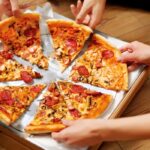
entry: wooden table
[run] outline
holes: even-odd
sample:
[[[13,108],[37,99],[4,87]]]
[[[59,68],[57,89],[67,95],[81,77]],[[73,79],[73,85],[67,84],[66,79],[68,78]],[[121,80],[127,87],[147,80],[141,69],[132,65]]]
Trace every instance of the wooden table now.
[[[128,42],[136,40],[150,44],[150,13],[143,10],[124,7],[120,6],[112,5],[108,5],[105,12],[103,21],[102,22],[97,28],[99,30],[117,38],[119,38]],[[132,101],[129,106],[123,114],[122,117],[139,115],[140,114],[150,113],[150,77]],[[150,140],[136,140],[134,141],[127,141],[123,142],[121,141],[104,143],[99,149],[100,150],[150,150]],[[52,4],[54,11],[55,11],[63,15],[73,19],[74,18],[70,11],[69,5],[73,2],[72,1],[66,0],[52,0]],[[11,139],[12,145],[15,145],[15,143],[12,138],[12,141]],[[5,150],[5,148],[1,148],[1,146],[0,145],[0,150]],[[23,149],[19,147],[18,147],[17,149]]]
[[[150,44],[150,13],[146,11],[140,9],[130,8],[122,6],[111,5],[107,5],[103,20],[101,24],[97,27],[97,29],[110,35],[123,40],[130,42],[136,40],[149,44]],[[123,114],[122,117],[139,115],[140,114],[150,113],[150,77],[132,101],[129,106]],[[111,142],[106,142],[98,149],[101,150],[149,150],[150,148],[150,139],[146,140],[141,140],[127,141],[121,142],[123,141]],[[52,0],[52,4],[54,11],[55,11],[63,15],[73,19],[74,18],[70,11],[69,5],[74,1],[64,0],[58,0],[54,2],[54,0]]]

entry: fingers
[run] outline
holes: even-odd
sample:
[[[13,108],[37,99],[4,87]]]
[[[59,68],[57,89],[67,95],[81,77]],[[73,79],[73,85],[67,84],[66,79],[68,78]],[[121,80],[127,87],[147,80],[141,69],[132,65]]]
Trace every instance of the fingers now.
[[[90,19],[91,21],[91,16],[89,15],[87,15],[83,21],[82,23],[86,25],[89,25]]]
[[[81,0],[78,0],[77,5],[78,6],[72,5],[74,4],[70,5],[70,7],[72,12],[75,17],[77,16],[82,7],[82,3]]]
[[[14,16],[18,17],[22,14],[20,9],[19,8],[18,0],[10,0],[12,11]]]
[[[139,67],[139,64],[137,64],[133,63],[132,65],[128,66],[128,71],[131,72],[135,70]]]
[[[55,132],[51,134],[53,136],[51,137],[60,142],[63,142],[67,140],[67,134],[68,136],[67,132],[68,134],[67,130],[68,132],[68,128],[71,128],[68,126],[72,126],[75,122],[76,121],[62,120],[62,122],[65,126],[69,127],[61,131],[56,133],[57,132]]]
[[[82,3],[81,0],[78,0],[77,4],[77,8],[78,12],[80,11],[82,7]]]
[[[130,43],[127,44],[120,48],[120,50],[122,53],[126,51],[128,51],[130,53],[134,52],[133,51],[133,45]]]
[[[83,2],[83,5],[79,13],[76,18],[76,20],[78,23],[82,23],[86,16],[90,11],[91,8],[90,5],[86,4],[85,6]],[[84,2],[85,2],[85,1],[84,0]]]
[[[120,61],[125,63],[126,62],[134,62],[135,61],[135,57],[133,53],[125,52],[127,53],[123,53],[120,59]]]
[[[62,123],[67,126],[70,126],[74,124],[76,122],[74,121],[66,120],[62,120]]]
[[[89,24],[90,27],[94,29],[99,22],[100,24],[100,20],[102,19],[102,10],[98,11],[98,8],[96,7],[94,7],[92,13],[91,20]]]
[[[105,7],[105,1],[101,1],[103,2],[99,3],[93,7],[91,19],[89,26],[92,28],[95,28],[97,24],[99,24],[101,22]]]
[[[17,0],[10,0],[11,6],[12,7],[12,11],[15,11],[19,9],[19,5]]]
[[[51,135],[53,139],[59,142],[64,142],[66,139],[65,134],[64,136],[63,131],[59,131],[61,132],[53,132]]]
[[[72,4],[71,6],[70,4],[71,11],[72,13],[76,18],[77,12],[76,6]]]

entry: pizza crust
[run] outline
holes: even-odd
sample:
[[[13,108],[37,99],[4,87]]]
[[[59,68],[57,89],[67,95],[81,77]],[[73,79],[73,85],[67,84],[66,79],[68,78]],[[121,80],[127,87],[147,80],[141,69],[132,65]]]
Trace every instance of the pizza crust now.
[[[106,48],[113,50],[113,52],[114,52],[116,57],[119,58],[121,55],[121,51],[120,50],[116,48],[117,47],[108,41],[102,36],[98,34],[94,34],[93,37],[94,38],[100,42],[100,43],[104,44]]]
[[[11,23],[17,19],[17,18],[13,16],[8,18],[7,18],[1,21],[0,22],[0,29],[1,31],[4,27],[5,29],[5,26]],[[30,16],[31,19],[38,20],[40,19],[40,15],[37,13],[24,13],[26,14],[22,14],[18,19],[23,18],[27,16],[28,18]]]
[[[46,21],[48,25],[52,26],[61,27],[61,25],[62,23],[64,27],[64,25],[67,27],[73,26],[85,29],[87,32],[92,33],[93,33],[93,30],[89,27],[81,24],[77,24],[75,21],[69,20],[55,19],[50,19]]]
[[[53,124],[49,125],[39,125],[35,126],[33,125],[29,125],[25,128],[25,132],[29,133],[30,134],[40,134],[45,133],[56,132],[61,130],[65,128],[65,125],[61,124]]]
[[[10,125],[11,124],[11,120],[9,116],[4,113],[4,112],[0,110],[0,121],[7,125]]]

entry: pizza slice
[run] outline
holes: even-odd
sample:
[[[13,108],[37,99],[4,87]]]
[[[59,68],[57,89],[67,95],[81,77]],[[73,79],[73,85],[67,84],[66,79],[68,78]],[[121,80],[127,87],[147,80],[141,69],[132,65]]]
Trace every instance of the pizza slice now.
[[[31,83],[33,82],[33,78],[41,78],[42,76],[41,77],[40,73],[33,71],[31,67],[27,66],[24,66],[16,61],[16,60],[13,59],[13,54],[11,52],[5,51],[0,51],[0,82],[11,81],[23,80],[26,83]]]
[[[2,40],[3,44],[7,46],[7,50],[10,51],[11,51],[16,55],[30,62],[30,63],[38,65],[39,67],[44,69],[48,69],[48,58],[45,56],[44,56],[41,45],[40,32],[39,26],[39,22],[40,16],[37,14],[23,14],[22,16],[18,18],[12,17],[0,22],[0,39]]]
[[[95,118],[99,116],[102,112],[104,112],[110,103],[112,98],[110,95],[103,94],[99,92],[89,90],[81,86],[77,85],[64,81],[61,81],[56,83],[52,83],[49,87],[47,92],[45,93],[44,98],[41,102],[34,119],[31,122],[25,129],[26,132],[32,134],[46,133],[59,131],[65,128],[65,127],[62,123],[62,119],[69,120],[74,120],[84,118]]]
[[[42,85],[26,86],[14,86],[0,87],[0,121],[8,125],[12,124],[13,123],[19,118],[35,99],[42,91],[45,87],[45,85],[44,85],[40,84]]]
[[[58,131],[64,128],[66,127],[62,124],[61,119],[65,118],[66,115],[68,110],[67,107],[66,102],[65,102],[63,97],[60,93],[57,87],[56,83],[51,83],[47,91],[44,95],[44,97],[40,104],[36,114],[33,120],[25,129],[26,132],[32,134],[48,133],[51,132]]]
[[[70,75],[70,79],[76,82],[83,82],[108,89],[115,90],[127,90],[128,88],[128,77],[127,64],[123,63],[117,61],[117,58],[121,56],[121,52],[116,48],[112,46],[101,36],[97,34],[95,34],[92,39],[86,52],[78,59],[73,67]],[[90,70],[90,72],[88,71],[86,70]]]
[[[89,37],[92,32],[92,31],[89,27],[82,25],[80,25],[72,21],[69,21],[57,19],[49,19],[51,20],[47,20],[49,31],[52,37],[54,50],[54,57],[57,61],[59,64],[62,71],[64,71],[71,63],[78,54],[79,54],[83,47],[85,43],[85,42]]]
[[[96,91],[90,90],[80,85],[77,85],[70,82],[59,81],[58,84],[59,90],[60,90],[62,95],[63,95],[67,105],[70,115],[67,116],[67,119],[72,120],[88,118],[95,118],[101,115],[106,109],[109,105],[112,99],[112,96],[105,94]]]

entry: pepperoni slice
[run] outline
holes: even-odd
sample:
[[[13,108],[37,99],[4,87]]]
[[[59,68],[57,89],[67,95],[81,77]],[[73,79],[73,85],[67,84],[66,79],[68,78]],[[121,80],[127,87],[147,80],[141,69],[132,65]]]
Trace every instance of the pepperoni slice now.
[[[76,97],[75,95],[75,99],[77,102],[81,102],[82,101],[82,97],[81,97],[77,95]]]
[[[10,52],[6,51],[2,51],[1,53],[0,51],[0,55],[6,59],[12,59],[13,58],[13,54]]]
[[[56,123],[61,122],[61,119],[57,118],[53,118],[52,121],[52,122]]]
[[[95,65],[97,69],[98,68],[101,68],[102,66],[101,60],[98,60]]]
[[[66,40],[66,46],[70,48],[73,48],[75,52],[77,49],[77,41],[75,39],[71,38],[70,38]]]
[[[21,75],[21,79],[26,83],[32,83],[33,81],[32,75],[30,75],[27,71],[23,71],[19,74]]]
[[[81,76],[82,75],[86,77],[89,77],[90,73],[89,75],[88,69],[84,66],[79,66],[78,68],[78,72]]]
[[[24,106],[19,102],[18,101],[15,105],[16,107],[20,109],[24,108]]]
[[[9,105],[13,105],[14,101],[14,98],[13,100],[12,95],[10,91],[7,90],[3,90],[5,91],[0,92],[0,103],[3,103]]]
[[[31,28],[27,28],[24,32],[24,35],[28,37],[31,37],[35,36],[35,35],[37,31],[37,29],[35,28],[29,27]]]
[[[0,66],[4,64],[5,60],[0,57]]]
[[[54,91],[54,94],[57,98],[60,94],[59,91],[57,89]]]
[[[47,114],[46,113],[45,111],[42,111],[38,113],[37,116],[38,117],[43,117]]]
[[[23,53],[22,57],[25,59],[29,57],[29,53]]]
[[[37,78],[41,78],[42,76],[40,73],[36,72],[35,73],[35,77]]]
[[[97,96],[101,96],[103,94],[101,92],[91,91],[92,90],[88,90],[85,92],[89,95]]]
[[[53,98],[49,96],[48,96],[46,97],[45,98],[45,105],[49,107],[51,107],[59,103],[59,99]]]
[[[113,51],[108,50],[104,50],[102,53],[102,57],[106,59],[112,58],[114,55]]]
[[[55,87],[51,86],[49,86],[48,89],[48,91],[53,92],[55,89]]]
[[[82,92],[82,97],[86,98],[88,95],[88,94],[84,92],[83,94]]]
[[[78,77],[74,76],[73,75],[72,79],[75,83],[76,82],[78,81]]]
[[[81,116],[80,112],[76,109],[75,108],[70,110],[69,109],[70,114],[76,118],[82,117]]]
[[[70,90],[72,94],[73,93],[84,93],[84,89],[85,90],[82,86],[78,85],[73,85]]]
[[[72,48],[68,51],[68,55],[70,55],[70,56],[76,53],[77,49],[73,48]]]
[[[7,90],[3,90],[5,91],[1,91],[0,94],[0,100],[2,101],[6,101],[10,99],[12,99],[11,92]]]
[[[36,93],[39,93],[41,91],[41,87],[39,86],[34,86],[31,88],[31,92],[32,91]]]
[[[92,42],[94,45],[101,45],[101,43],[100,43],[95,39],[93,39]]]
[[[29,39],[26,41],[26,46],[28,47],[34,44],[35,39],[33,38]]]

